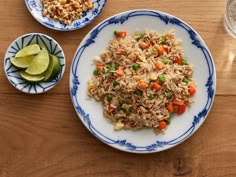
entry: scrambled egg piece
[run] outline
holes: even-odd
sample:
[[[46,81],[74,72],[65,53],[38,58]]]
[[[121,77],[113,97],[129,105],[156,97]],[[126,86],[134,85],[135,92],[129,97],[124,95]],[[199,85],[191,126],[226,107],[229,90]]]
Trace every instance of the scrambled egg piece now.
[[[149,77],[149,79],[154,81],[158,79],[156,78],[158,78],[156,74],[152,73],[151,73]]]
[[[124,122],[123,124],[120,120],[116,123],[115,128],[115,130],[120,130],[124,128]]]

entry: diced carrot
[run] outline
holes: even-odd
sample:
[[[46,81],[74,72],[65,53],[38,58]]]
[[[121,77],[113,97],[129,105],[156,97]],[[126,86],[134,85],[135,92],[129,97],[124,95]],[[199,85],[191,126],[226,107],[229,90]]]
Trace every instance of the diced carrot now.
[[[170,49],[169,47],[165,46],[164,45],[164,49],[167,54],[169,53]]]
[[[147,83],[143,81],[139,81],[138,85],[140,89],[145,90],[147,89],[148,85]]]
[[[120,49],[116,51],[116,54],[119,55],[126,55],[127,54],[125,50],[121,49]]]
[[[121,37],[125,37],[127,34],[127,32],[125,31],[118,31],[118,36]]]
[[[110,111],[111,112],[115,110],[115,108],[113,106],[109,105],[108,106],[108,111]]]
[[[156,49],[159,55],[162,55],[165,51],[164,47],[162,46],[164,45],[159,45]]]
[[[159,126],[161,129],[165,129],[167,126],[167,125],[166,121],[163,120],[159,122]]]
[[[173,102],[171,102],[167,105],[167,109],[170,113],[174,112],[174,109]]]
[[[161,85],[156,82],[152,82],[151,84],[154,89],[158,91],[161,89]]]
[[[176,57],[174,62],[178,64],[181,64],[182,62],[182,58],[178,57]]]
[[[185,105],[184,101],[179,99],[174,99],[173,102],[173,104],[177,105],[181,105],[179,106],[184,105]]]
[[[115,74],[116,79],[117,78],[120,77],[124,75],[124,72],[123,67],[119,66]]]
[[[196,92],[196,88],[192,85],[189,86],[189,91],[190,95],[194,95]]]
[[[186,105],[184,104],[182,105],[180,105],[178,109],[177,114],[181,115],[182,114],[184,113],[186,109]]]
[[[97,67],[96,67],[98,71],[102,71],[104,67],[104,65],[97,65]]]
[[[161,70],[162,69],[164,65],[163,62],[157,62],[155,65],[155,66],[157,70]]]

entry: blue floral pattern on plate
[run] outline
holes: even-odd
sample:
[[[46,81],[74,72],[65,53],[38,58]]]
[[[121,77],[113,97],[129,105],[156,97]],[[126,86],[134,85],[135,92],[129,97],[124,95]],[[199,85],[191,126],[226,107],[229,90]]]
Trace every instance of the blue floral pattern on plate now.
[[[64,53],[62,49],[58,43],[55,40],[48,36],[43,34],[37,33],[31,33],[22,36],[15,40],[9,47],[5,55],[4,64],[5,73],[7,77],[11,84],[19,90],[23,92],[33,94],[37,94],[45,92],[51,89],[60,81],[65,70],[65,58]],[[10,59],[11,57],[15,56],[18,51],[26,46],[30,45],[31,44],[39,44],[40,47],[43,47],[47,49],[49,53],[56,55],[59,59],[61,64],[61,70],[57,77],[51,81],[47,82],[41,82],[37,84],[31,84],[22,79],[19,73],[20,70],[16,68],[11,64]]]
[[[25,0],[25,3],[29,11],[36,20],[43,25],[47,27],[55,30],[64,31],[69,31],[79,29],[91,23],[102,11],[105,5],[107,0],[91,0],[94,5],[94,9],[83,12],[83,14],[82,18],[75,20],[71,25],[67,25],[61,22],[57,21],[54,20],[47,17],[44,17],[42,16],[43,8],[41,0]]]
[[[105,20],[94,28],[84,39],[81,43],[76,52],[72,64],[70,74],[70,89],[72,102],[77,113],[81,120],[92,134],[103,142],[117,149],[129,152],[138,153],[151,153],[160,151],[174,147],[188,138],[199,128],[209,113],[213,103],[215,95],[216,83],[216,77],[215,68],[212,57],[206,45],[200,36],[191,27],[181,20],[171,15],[162,12],[149,10],[134,10],[115,15]],[[96,48],[102,45],[107,45],[109,40],[105,39],[106,35],[109,37],[108,31],[113,32],[112,30],[119,28],[126,29],[130,32],[135,32],[138,28],[143,30],[149,27],[159,29],[163,31],[170,29],[175,29],[178,37],[183,38],[183,47],[189,50],[184,50],[190,61],[193,57],[195,59],[190,62],[195,64],[195,70],[196,74],[194,76],[197,83],[198,91],[195,98],[195,102],[191,108],[180,118],[174,118],[173,125],[167,129],[166,134],[157,136],[153,135],[153,132],[147,132],[145,129],[143,133],[125,131],[127,132],[114,132],[109,126],[102,115],[102,111],[97,111],[95,110],[99,103],[95,103],[86,100],[87,89],[86,84],[92,73],[82,69],[92,64],[92,62],[87,65],[85,61],[86,59],[88,63],[88,59],[93,55],[88,53],[100,54],[99,48],[96,52]],[[146,23],[144,28],[143,24],[137,25],[141,22]],[[86,74],[90,75],[88,77],[84,78]],[[98,109],[102,109],[101,105]],[[183,119],[185,124],[182,123]]]

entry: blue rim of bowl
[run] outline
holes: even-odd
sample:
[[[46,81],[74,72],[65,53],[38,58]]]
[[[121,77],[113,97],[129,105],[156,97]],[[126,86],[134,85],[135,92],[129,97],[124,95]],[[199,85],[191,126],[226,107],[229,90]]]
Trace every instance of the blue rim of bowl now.
[[[9,46],[5,54],[4,59],[4,71],[7,78],[10,83],[17,89],[25,93],[34,94],[39,94],[44,93],[50,90],[58,84],[62,78],[63,74],[64,74],[66,65],[65,56],[62,48],[56,40],[49,36],[41,33],[29,33],[21,36],[14,40]],[[12,54],[13,57],[17,52],[23,47],[21,46],[26,46],[30,44],[33,40],[33,38],[36,38],[36,42],[37,41],[41,40],[44,44],[47,50],[52,53],[58,56],[59,59],[61,63],[61,70],[57,77],[51,81],[49,82],[41,82],[37,84],[32,84],[27,82],[23,79],[19,77],[18,79],[22,80],[22,83],[16,83],[8,77],[16,77],[14,76],[10,76],[8,72],[9,70],[13,68],[15,70],[12,72],[19,72],[19,69],[15,68],[10,62],[10,57],[7,57],[8,53]],[[31,36],[32,36],[31,40],[25,45],[24,44],[24,39]],[[50,46],[46,46],[45,42],[42,37],[46,38],[50,43]],[[24,86],[21,90],[18,86],[18,84],[24,84]],[[19,40],[23,40],[22,45],[19,45]],[[52,42],[56,44],[54,48],[52,45]],[[48,85],[44,87],[45,86],[42,85],[46,83],[48,83]],[[37,87],[40,88],[41,91],[38,91]],[[10,63],[8,67],[6,66],[9,62]],[[12,47],[15,43],[16,47]],[[28,88],[28,91],[25,89]],[[60,55],[60,56],[57,55],[61,54]]]
[[[63,24],[64,26],[64,28],[59,28],[54,26],[53,24],[46,22],[41,21],[39,18],[32,13],[32,7],[37,7],[36,2],[33,0],[25,0],[25,5],[26,3],[27,8],[32,16],[41,24],[44,26],[54,30],[61,31],[71,31],[79,29],[84,27],[88,25],[96,19],[100,14],[103,10],[107,2],[107,0],[104,0],[104,2],[103,4],[99,4],[100,0],[95,0],[96,3],[98,3],[98,7],[103,6],[100,8],[93,9],[92,14],[93,15],[89,18],[85,18],[88,11],[87,11],[84,13],[82,18],[78,21],[76,26],[72,28],[68,28],[67,26],[72,26],[70,25]],[[42,11],[40,10],[38,8],[38,11],[41,11],[41,15],[42,13]],[[84,19],[83,20],[83,21],[80,20]],[[43,17],[46,18],[48,17]],[[54,21],[53,19],[52,21]]]
[[[213,104],[215,96],[216,88],[216,77],[215,66],[213,61],[212,56],[207,46],[203,40],[197,32],[185,22],[174,16],[163,12],[153,10],[143,9],[138,9],[120,13],[106,19],[91,30],[85,37],[78,48],[74,56],[71,67],[70,74],[70,92],[73,105],[76,112],[78,116],[85,126],[93,135],[104,143],[116,149],[128,152],[141,154],[148,153],[152,153],[161,151],[169,149],[181,143],[190,137],[202,124],[209,113]],[[80,105],[77,98],[77,93],[80,83],[78,76],[76,73],[76,69],[79,63],[81,55],[87,47],[94,43],[96,38],[102,29],[111,24],[124,23],[130,18],[138,16],[149,16],[158,18],[166,24],[172,24],[177,25],[187,31],[191,40],[193,45],[194,45],[201,50],[207,62],[208,66],[209,75],[205,86],[207,89],[207,101],[204,107],[198,114],[194,115],[192,123],[190,128],[185,132],[179,136],[169,141],[158,141],[158,140],[153,143],[146,146],[137,146],[129,142],[125,139],[118,140],[114,140],[110,138],[98,131],[91,121],[89,116]]]

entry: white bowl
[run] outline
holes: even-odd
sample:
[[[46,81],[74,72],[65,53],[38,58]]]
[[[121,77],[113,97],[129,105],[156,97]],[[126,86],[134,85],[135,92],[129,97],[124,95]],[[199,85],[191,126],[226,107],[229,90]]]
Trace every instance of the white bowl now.
[[[65,70],[65,56],[63,51],[60,45],[52,38],[44,34],[36,33],[31,33],[21,36],[11,43],[6,52],[4,59],[4,70],[7,77],[10,83],[17,89],[23,92],[31,94],[36,94],[43,93],[53,88],[61,79]],[[27,82],[22,78],[20,77],[19,72],[20,70],[12,65],[10,61],[10,58],[14,56],[21,49],[32,44],[40,44],[38,45],[47,49],[49,53],[56,55],[59,58],[61,66],[61,70],[57,77],[51,81],[47,82],[41,82],[37,84],[32,84]]]

